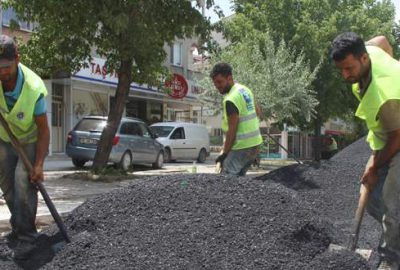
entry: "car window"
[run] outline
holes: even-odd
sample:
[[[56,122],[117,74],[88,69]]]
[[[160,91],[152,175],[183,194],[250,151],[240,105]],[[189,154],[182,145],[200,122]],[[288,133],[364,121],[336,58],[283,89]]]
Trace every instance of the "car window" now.
[[[143,132],[139,124],[137,123],[130,123],[132,124],[133,132],[132,130],[132,135],[141,136],[143,136]]]
[[[148,126],[143,125],[145,124],[139,123],[139,126],[141,130],[143,135],[141,136],[149,138],[153,137],[151,135],[151,133],[147,127]]]
[[[75,126],[74,130],[79,131],[85,131],[98,132],[102,132],[107,123],[107,121],[102,119],[84,118]]]
[[[132,135],[133,131],[133,127],[132,127],[131,123],[123,123],[121,126],[120,130],[120,134],[123,135]]]
[[[175,130],[171,136],[171,139],[185,139],[185,133],[183,128],[181,127],[176,129]]]

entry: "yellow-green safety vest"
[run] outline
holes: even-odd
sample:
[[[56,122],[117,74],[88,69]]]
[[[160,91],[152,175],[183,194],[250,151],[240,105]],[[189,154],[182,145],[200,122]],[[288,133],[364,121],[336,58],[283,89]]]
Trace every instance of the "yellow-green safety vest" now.
[[[375,46],[367,46],[367,50],[371,61],[371,69],[372,79],[363,97],[361,97],[359,93],[359,87],[358,83],[352,86],[353,93],[360,102],[355,114],[358,117],[365,121],[369,130],[367,141],[372,150],[380,150],[385,147],[386,141],[382,138],[379,137],[374,133],[379,132],[384,132],[382,125],[378,118],[378,114],[381,107],[388,100],[400,99],[400,63],[380,48]]]
[[[24,75],[24,80],[20,96],[13,107],[11,111],[9,111],[4,95],[2,86],[0,83],[0,112],[8,123],[10,128],[13,133],[23,144],[36,142],[37,138],[37,126],[34,120],[34,113],[36,102],[42,93],[45,97],[47,94],[47,90],[41,78],[28,68],[21,64],[19,64]],[[0,125],[0,139],[6,142],[10,142],[10,139],[2,125]]]
[[[331,151],[336,151],[338,149],[336,139],[335,141],[332,137],[332,142],[329,146],[328,144],[328,151],[333,152]]]
[[[236,83],[225,96],[223,100],[223,115],[222,130],[227,133],[228,129],[228,118],[226,108],[226,102],[229,101],[233,103],[237,108],[239,112],[239,123],[237,129],[236,138],[232,150],[236,150],[248,148],[262,144],[262,137],[260,131],[259,125],[259,121],[257,116],[256,111],[253,93],[246,87],[237,83]]]

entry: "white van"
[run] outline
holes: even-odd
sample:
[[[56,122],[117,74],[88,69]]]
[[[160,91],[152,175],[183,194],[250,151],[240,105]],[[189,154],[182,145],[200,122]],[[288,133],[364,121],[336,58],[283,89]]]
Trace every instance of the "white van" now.
[[[209,156],[210,150],[210,141],[207,129],[204,125],[180,122],[159,122],[161,123],[156,123],[150,126],[151,132],[158,136],[157,140],[164,145],[164,161],[167,162],[175,160],[196,160],[201,163],[205,162],[207,156]]]

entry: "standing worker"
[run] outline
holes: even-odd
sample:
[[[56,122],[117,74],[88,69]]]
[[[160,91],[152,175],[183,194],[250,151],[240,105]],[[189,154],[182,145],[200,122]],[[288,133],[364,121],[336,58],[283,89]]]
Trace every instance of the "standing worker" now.
[[[234,82],[232,74],[232,69],[230,65],[226,63],[219,63],[214,66],[210,74],[211,79],[218,90],[220,94],[224,95],[223,104],[223,118],[222,129],[226,135],[224,143],[223,152],[216,160],[217,163],[220,162],[222,166],[222,173],[234,175],[244,176],[251,165],[257,157],[259,151],[259,147],[262,141],[253,93],[245,86]]]
[[[0,187],[3,193],[7,205],[11,213],[10,221],[12,230],[6,237],[8,244],[14,251],[14,259],[27,259],[35,248],[38,235],[35,224],[38,200],[37,190],[33,184],[43,180],[43,164],[48,151],[50,137],[46,111],[46,102],[44,96],[48,95],[46,88],[40,77],[19,62],[19,56],[16,45],[13,39],[5,35],[0,35],[0,111],[14,134],[20,141],[23,146],[24,150],[33,166],[33,171],[29,174],[26,168],[11,144],[10,139],[3,127],[0,124]]]
[[[383,232],[379,248],[380,258],[379,269],[399,269],[400,261],[400,126],[400,63],[392,58],[393,54],[392,49],[386,38],[382,36],[376,37],[365,43],[356,33],[348,32],[336,37],[332,44],[332,52],[331,56],[346,81],[353,84],[353,92],[360,102],[355,115],[366,122],[369,131],[367,141],[373,152],[367,164],[360,182],[371,192],[367,207],[368,212],[382,225]]]

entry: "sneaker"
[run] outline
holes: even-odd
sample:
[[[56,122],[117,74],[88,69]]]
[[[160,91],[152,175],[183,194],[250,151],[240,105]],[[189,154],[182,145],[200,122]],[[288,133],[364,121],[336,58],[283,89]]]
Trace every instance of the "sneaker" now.
[[[18,243],[14,249],[13,250],[13,258],[17,260],[24,260],[28,259],[33,252],[36,248],[37,247],[35,243],[24,241],[18,241]]]
[[[378,270],[399,270],[399,264],[396,262],[388,260],[384,258],[382,258],[377,269]]]

